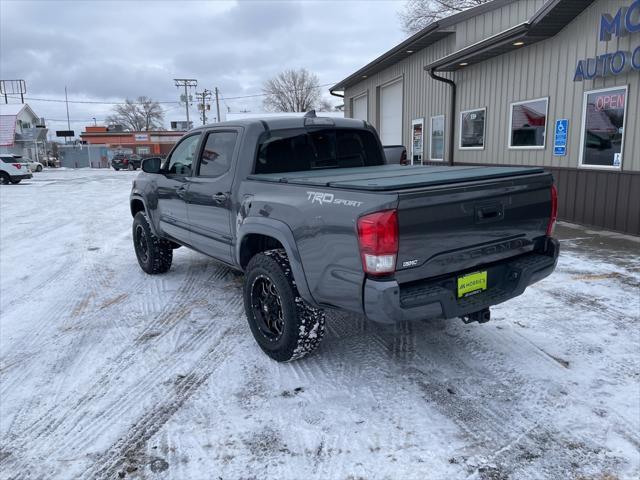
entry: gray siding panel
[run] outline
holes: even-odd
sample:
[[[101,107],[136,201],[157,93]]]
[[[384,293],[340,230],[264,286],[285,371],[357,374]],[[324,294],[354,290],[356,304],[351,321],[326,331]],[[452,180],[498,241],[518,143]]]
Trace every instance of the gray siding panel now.
[[[487,105],[487,129],[486,148],[482,151],[456,151],[456,161],[464,162],[511,164],[515,165],[530,164],[563,167],[578,167],[579,160],[584,92],[595,89],[625,85],[629,86],[627,112],[637,112],[640,107],[639,95],[640,77],[636,71],[621,76],[582,82],[573,82],[574,69],[578,60],[620,50],[631,50],[638,45],[638,34],[606,42],[598,42],[598,29],[601,12],[614,12],[620,7],[620,2],[600,0],[589,8],[555,37],[515,52],[501,56],[461,71],[455,76],[460,90],[457,111]],[[511,150],[507,148],[509,137],[508,119],[511,102],[549,96],[549,110],[545,150]],[[623,156],[623,169],[629,171],[640,171],[640,156],[634,152],[640,151],[639,115],[628,113]],[[552,152],[553,132],[553,122],[558,118],[570,118],[571,122],[567,157],[554,157]],[[492,91],[498,90],[502,95],[491,95]]]
[[[597,0],[554,37],[444,76],[454,79],[458,87],[455,124],[454,161],[460,164],[541,165],[556,172],[562,200],[560,210],[565,219],[593,225],[601,225],[619,231],[638,232],[640,221],[640,175],[627,176],[624,172],[640,172],[640,75],[637,71],[583,82],[572,82],[577,61],[620,50],[631,51],[640,44],[640,33],[601,43],[597,37],[601,13],[614,13],[629,0]],[[352,97],[369,90],[369,120],[377,127],[378,110],[377,87],[401,75],[404,79],[403,143],[409,147],[411,122],[415,118],[425,118],[425,152],[430,151],[429,120],[432,115],[444,114],[448,138],[450,89],[445,84],[432,80],[424,70],[424,66],[454,51],[527,20],[544,4],[544,0],[520,0],[504,7],[470,19],[455,26],[455,35],[450,36],[345,90],[345,108],[349,109]],[[622,171],[601,171],[579,167],[584,92],[596,89],[628,85],[627,106]],[[516,150],[508,149],[510,102],[549,97],[546,139],[546,148],[539,150]],[[487,123],[484,150],[459,150],[458,141],[460,110],[486,107]],[[555,119],[568,118],[570,122],[566,157],[553,157],[553,132]]]

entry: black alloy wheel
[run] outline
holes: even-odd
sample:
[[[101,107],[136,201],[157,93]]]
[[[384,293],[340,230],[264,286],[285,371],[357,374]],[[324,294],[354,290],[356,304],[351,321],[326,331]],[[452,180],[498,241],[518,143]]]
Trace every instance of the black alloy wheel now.
[[[141,224],[136,226],[135,234],[136,252],[143,263],[147,263],[149,259],[149,247],[148,240],[145,231]]]
[[[262,334],[269,339],[273,341],[278,340],[282,334],[284,326],[284,319],[281,299],[273,282],[267,277],[263,275],[259,275],[254,281],[251,290],[251,303],[254,317],[258,322],[258,326]]]
[[[172,263],[173,253],[171,242],[155,235],[151,228],[145,213],[141,211],[135,214],[132,227],[132,237],[135,253],[139,264],[143,271],[149,274],[156,274],[168,272]]]
[[[246,266],[243,291],[245,311],[248,323],[254,338],[260,347],[268,356],[277,361],[282,362],[297,360],[312,352],[319,346],[325,331],[325,315],[322,310],[314,307],[301,298],[296,286],[287,254],[284,249],[273,249],[256,254]]]

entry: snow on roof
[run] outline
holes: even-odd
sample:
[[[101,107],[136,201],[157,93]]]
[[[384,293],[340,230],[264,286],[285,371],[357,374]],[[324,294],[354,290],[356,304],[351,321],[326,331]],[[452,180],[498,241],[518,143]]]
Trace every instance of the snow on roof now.
[[[0,104],[0,116],[17,116],[24,107],[28,106],[25,104]]]
[[[15,141],[16,125],[17,116],[24,110],[26,109],[32,117],[37,119],[38,117],[28,104],[11,103],[9,104],[0,104],[0,146],[13,146]]]

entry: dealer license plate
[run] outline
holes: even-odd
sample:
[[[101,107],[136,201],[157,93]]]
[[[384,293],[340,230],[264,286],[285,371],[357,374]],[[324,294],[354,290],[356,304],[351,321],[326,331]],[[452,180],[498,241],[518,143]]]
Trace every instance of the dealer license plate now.
[[[480,293],[487,289],[487,271],[479,271],[481,272],[476,272],[462,276],[457,278],[457,288],[458,298],[461,298]]]

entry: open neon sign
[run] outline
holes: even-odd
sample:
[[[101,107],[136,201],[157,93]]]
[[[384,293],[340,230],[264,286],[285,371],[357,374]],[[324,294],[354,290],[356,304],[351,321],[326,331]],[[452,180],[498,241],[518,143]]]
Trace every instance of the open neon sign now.
[[[612,109],[617,109],[624,108],[625,104],[625,93],[615,93],[613,94],[608,94],[598,95],[595,100],[595,109],[598,111]]]

